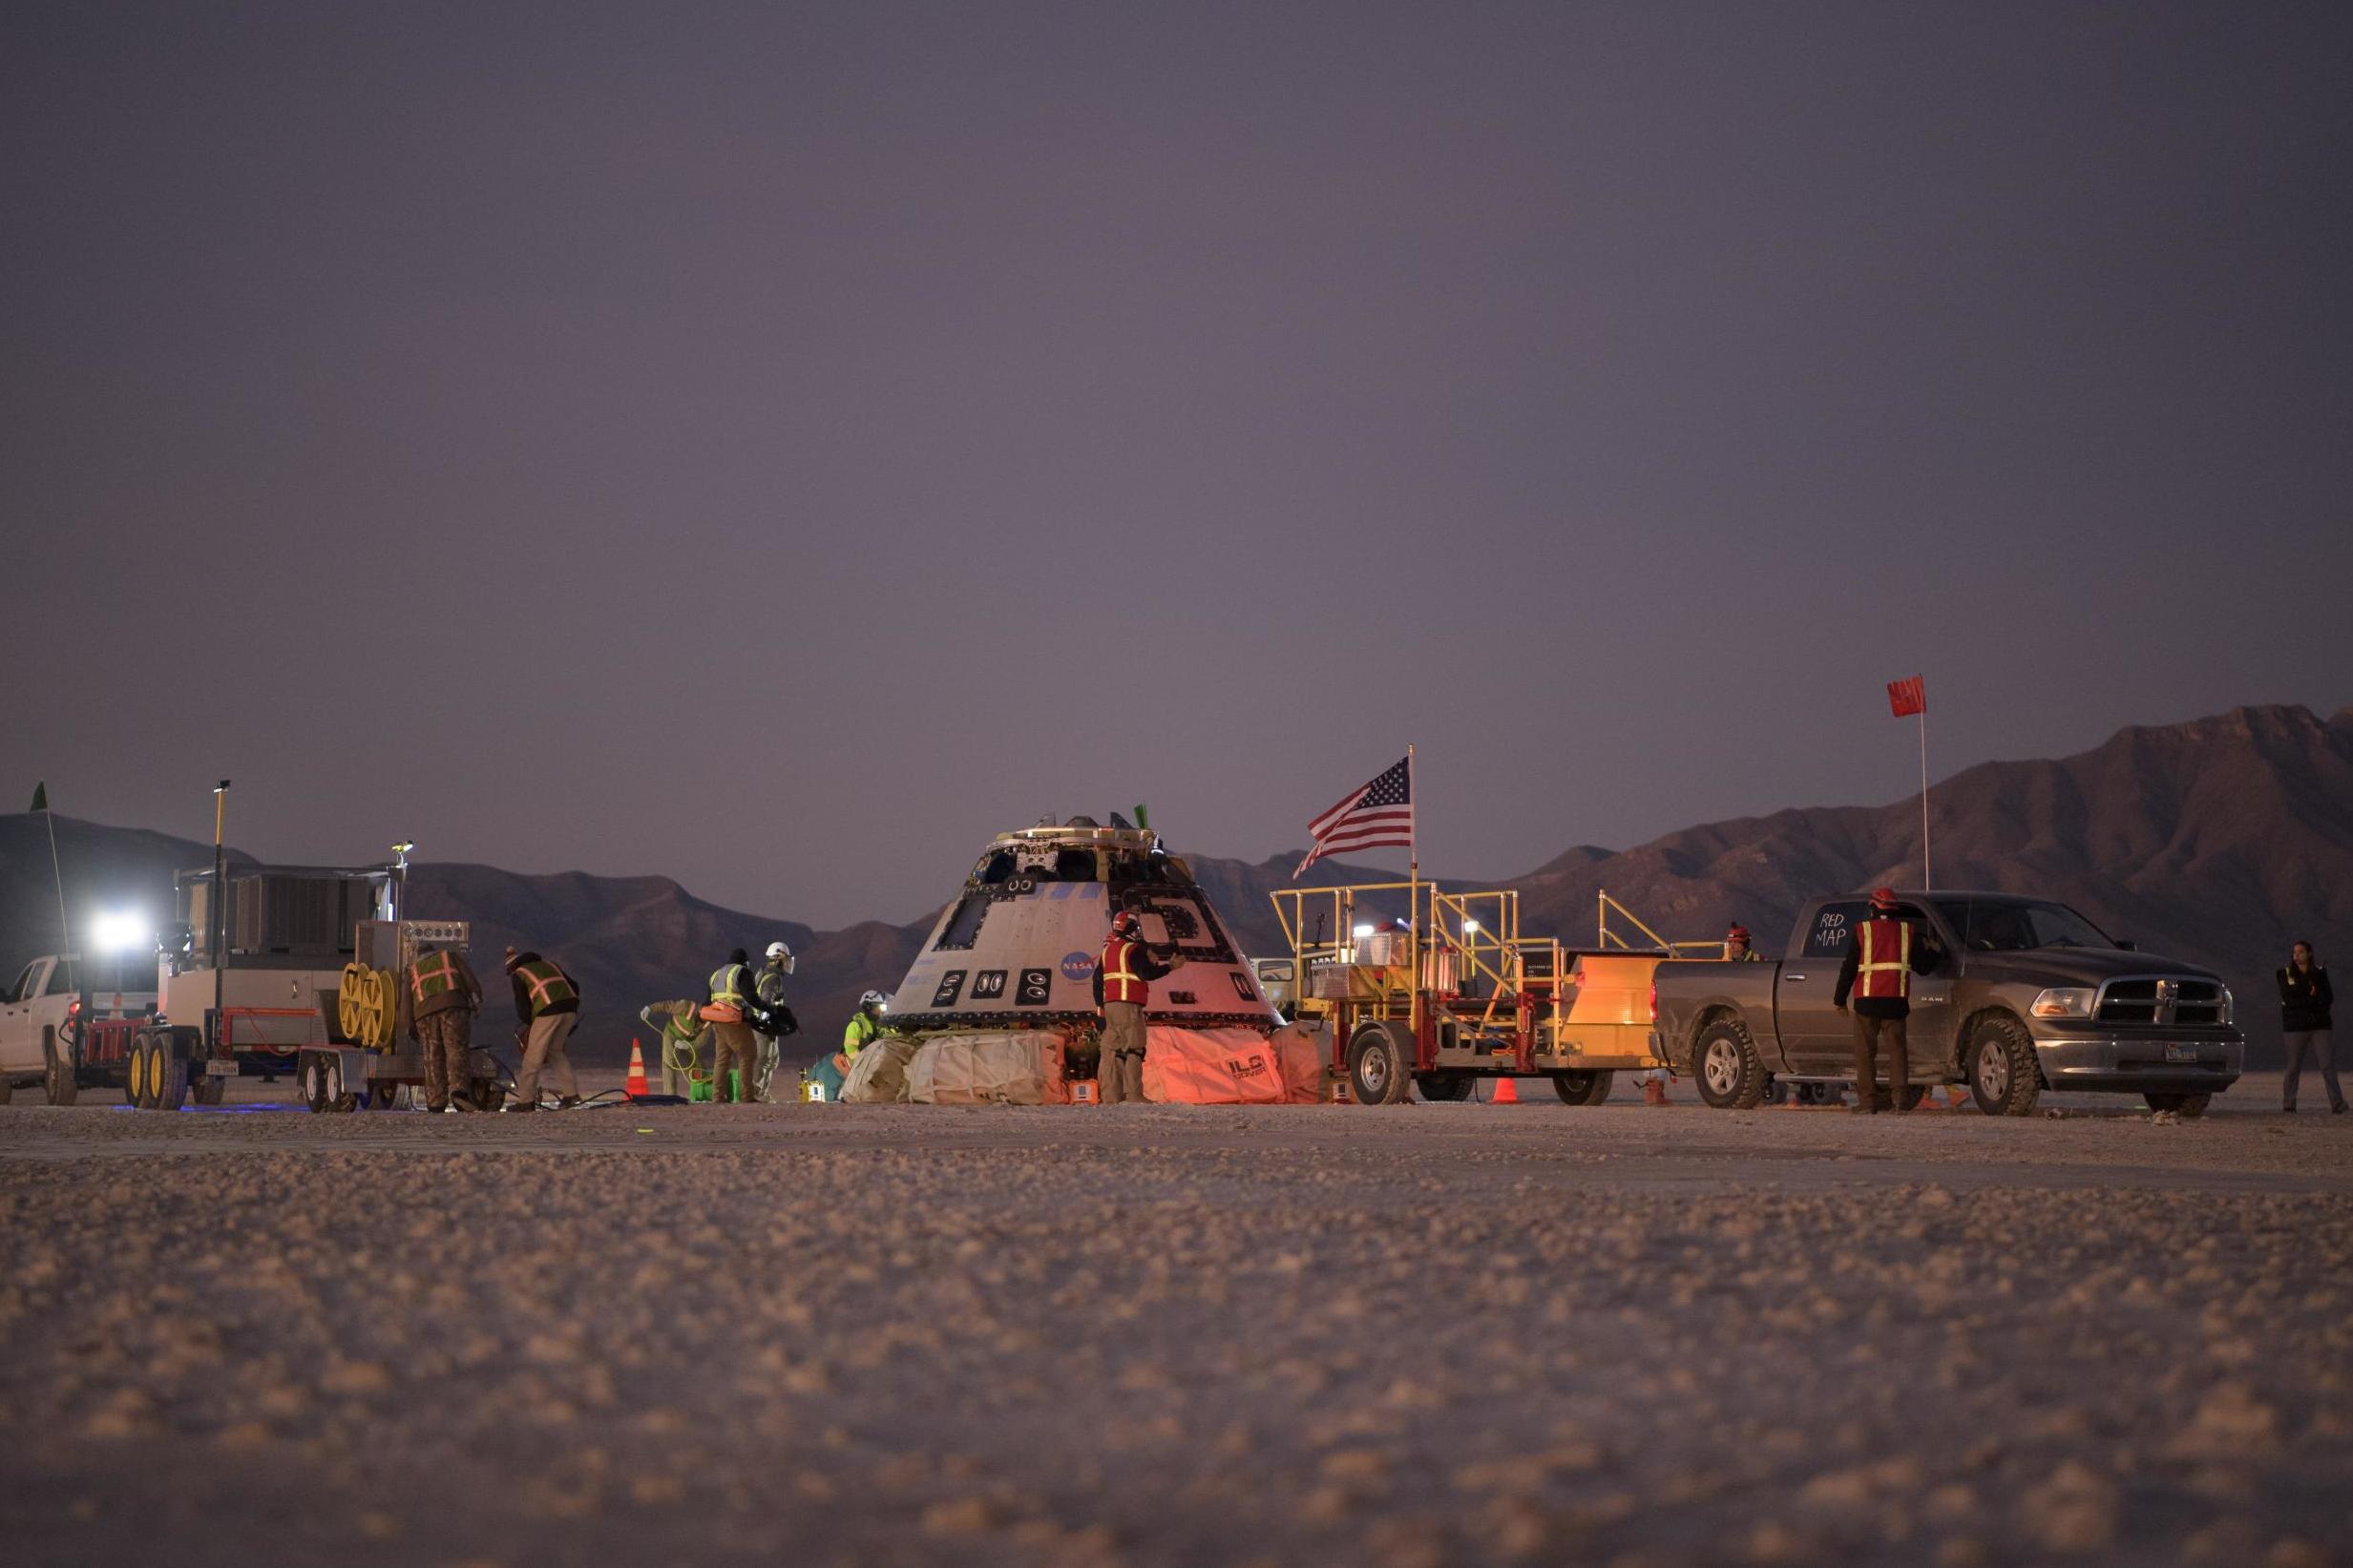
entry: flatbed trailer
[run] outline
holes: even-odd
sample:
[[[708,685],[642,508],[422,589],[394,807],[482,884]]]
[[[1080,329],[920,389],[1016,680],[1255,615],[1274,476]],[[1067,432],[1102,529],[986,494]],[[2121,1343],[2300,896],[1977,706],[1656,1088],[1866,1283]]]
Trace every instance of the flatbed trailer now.
[[[1607,1098],[1617,1072],[1668,1066],[1652,1050],[1653,974],[1660,962],[1722,955],[1722,943],[1670,943],[1657,937],[1603,893],[1596,946],[1584,950],[1522,932],[1517,890],[1448,891],[1436,883],[1416,880],[1276,890],[1271,896],[1288,943],[1299,1021],[1329,1031],[1331,1071],[1346,1081],[1352,1098],[1374,1104],[1399,1103],[1416,1088],[1432,1100],[1467,1099],[1481,1077],[1546,1077],[1565,1103],[1589,1106]],[[1639,949],[1610,925],[1613,909],[1649,941]]]

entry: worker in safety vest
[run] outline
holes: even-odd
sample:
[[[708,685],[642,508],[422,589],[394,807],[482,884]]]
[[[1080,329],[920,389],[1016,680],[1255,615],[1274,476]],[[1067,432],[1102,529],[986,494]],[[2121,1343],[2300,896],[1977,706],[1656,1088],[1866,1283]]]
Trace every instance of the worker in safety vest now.
[[[756,1099],[762,1103],[771,1102],[771,1084],[779,1060],[782,1036],[795,1031],[792,1014],[785,999],[785,979],[794,972],[795,960],[788,945],[780,940],[771,943],[766,951],[766,962],[756,977],[755,993],[763,1025],[757,1032],[759,1062],[756,1074]]]
[[[869,990],[862,994],[857,1011],[846,1026],[841,1054],[845,1072],[860,1052],[883,1032],[882,1017],[887,1009],[887,998],[879,992]]]
[[[757,993],[746,951],[739,948],[732,950],[725,964],[712,973],[708,981],[708,997],[702,1015],[713,1024],[714,1041],[713,1103],[751,1103],[759,1098],[757,1037],[747,1018]]]
[[[1725,941],[1725,960],[1740,962],[1760,962],[1762,957],[1754,950],[1752,934],[1745,926],[1733,922],[1729,928]]]
[[[1890,1104],[1900,1115],[1907,1110],[1909,1070],[1907,1034],[1911,975],[1934,972],[1941,960],[1933,940],[1920,936],[1903,915],[1895,890],[1881,887],[1870,895],[1870,916],[1858,927],[1842,965],[1833,1002],[1841,1013],[1853,1002],[1857,1102],[1849,1111],[1871,1115],[1881,1107],[1876,1089],[1878,1046],[1884,1041],[1889,1055]]]
[[[460,950],[449,949],[420,952],[407,968],[403,977],[409,1014],[409,1035],[421,1043],[425,1063],[428,1111],[438,1113],[471,1112],[477,1108],[470,1097],[472,1023],[483,1001],[482,987]]]
[[[1098,1073],[1101,1102],[1143,1101],[1143,1068],[1145,1051],[1144,1014],[1149,995],[1149,983],[1184,966],[1183,956],[1173,954],[1164,963],[1141,939],[1141,922],[1135,911],[1124,910],[1115,916],[1098,962],[1093,981],[1095,1001],[1103,1015]]]
[[[703,1055],[711,1038],[711,1026],[701,1017],[701,1003],[688,999],[677,999],[653,1003],[641,1011],[641,1020],[658,1032],[663,1095],[691,1098],[693,1082],[703,1070]]]
[[[505,950],[505,970],[511,979],[517,1016],[526,1031],[522,1061],[516,1079],[514,1101],[503,1108],[510,1113],[532,1113],[538,1108],[540,1078],[543,1071],[554,1082],[559,1097],[559,1108],[570,1109],[582,1103],[575,1075],[566,1054],[566,1043],[578,1021],[579,990],[566,971],[535,951],[509,948]]]

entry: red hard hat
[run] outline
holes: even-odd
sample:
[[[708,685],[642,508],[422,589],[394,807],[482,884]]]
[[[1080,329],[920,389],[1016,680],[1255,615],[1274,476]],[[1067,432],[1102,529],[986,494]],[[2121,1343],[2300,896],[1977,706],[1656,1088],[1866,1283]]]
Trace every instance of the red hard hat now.
[[[1113,934],[1123,934],[1134,931],[1140,925],[1139,917],[1133,910],[1123,910],[1114,916],[1110,928]]]
[[[1895,890],[1889,888],[1882,887],[1874,890],[1870,896],[1871,907],[1876,910],[1893,910],[1898,907],[1899,897]]]
[[[1748,929],[1739,924],[1735,923],[1730,927],[1727,935],[1728,940],[1736,939],[1743,942],[1752,941],[1752,935]]]

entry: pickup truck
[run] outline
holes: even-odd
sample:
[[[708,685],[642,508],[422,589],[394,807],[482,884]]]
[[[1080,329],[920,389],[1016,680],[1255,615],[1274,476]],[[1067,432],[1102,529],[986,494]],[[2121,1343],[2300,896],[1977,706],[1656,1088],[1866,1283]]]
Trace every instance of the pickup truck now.
[[[44,955],[30,961],[0,1003],[0,1105],[10,1102],[16,1086],[49,1082],[53,1102],[69,1102],[73,1097],[69,1081],[61,1098],[53,1078],[59,1070],[72,1075],[74,1054],[59,1048],[74,1038],[83,1023],[92,1018],[152,1015],[158,1001],[157,970],[152,955],[82,961],[74,955]]]
[[[2113,939],[2067,905],[2010,893],[1903,892],[1902,913],[1941,955],[1933,972],[1913,976],[1907,1043],[1912,1103],[1929,1084],[1964,1082],[1985,1115],[2027,1116],[2043,1089],[2138,1094],[2154,1110],[2195,1116],[2240,1076],[2244,1050],[2227,986],[2209,970],[2142,952]],[[1754,1108],[1775,1084],[1851,1081],[1854,1056],[1851,1016],[1834,1008],[1835,988],[1856,927],[1869,916],[1865,897],[1820,900],[1802,910],[1779,962],[1695,961],[1658,966],[1651,1052],[1694,1079],[1703,1101],[1717,1108]]]

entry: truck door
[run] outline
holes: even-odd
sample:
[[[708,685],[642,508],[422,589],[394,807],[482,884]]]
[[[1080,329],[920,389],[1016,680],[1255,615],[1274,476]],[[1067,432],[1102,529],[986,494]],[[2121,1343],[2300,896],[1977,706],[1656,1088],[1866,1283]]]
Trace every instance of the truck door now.
[[[0,999],[0,1063],[11,1071],[25,1071],[39,1064],[38,1032],[32,1018],[45,959],[37,959],[27,965],[4,999]]]
[[[1942,1082],[1955,1060],[1958,1014],[1954,1002],[1964,960],[1964,948],[1931,912],[1906,902],[1902,912],[1915,924],[1914,942],[1932,942],[1941,949],[1942,958],[1934,973],[1915,973],[1911,978],[1911,1009],[1907,1023],[1907,1059],[1913,1083]]]
[[[1801,1076],[1851,1074],[1855,1051],[1850,1017],[1834,1007],[1838,979],[1857,928],[1868,914],[1867,902],[1859,899],[1827,902],[1817,908],[1801,935],[1797,950],[1783,962],[1776,997],[1776,1021],[1793,1072]]]

